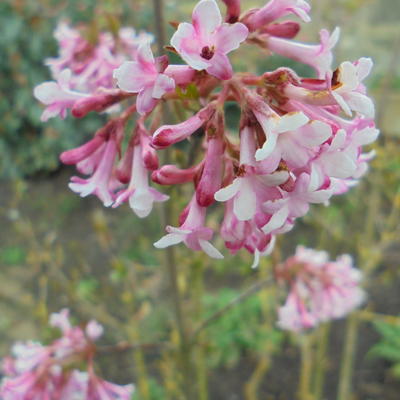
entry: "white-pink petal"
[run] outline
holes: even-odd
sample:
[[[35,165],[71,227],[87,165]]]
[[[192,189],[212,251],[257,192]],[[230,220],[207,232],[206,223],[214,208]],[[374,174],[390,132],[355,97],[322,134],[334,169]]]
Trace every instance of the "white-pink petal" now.
[[[228,201],[229,200],[235,196],[238,192],[240,188],[240,178],[236,178],[231,184],[217,191],[214,196],[215,200],[222,202]]]
[[[223,259],[224,257],[219,251],[219,250],[214,247],[211,243],[205,240],[201,239],[199,239],[199,244],[201,248],[206,254],[212,258],[219,259]]]
[[[155,247],[161,249],[174,245],[181,243],[184,239],[184,235],[179,233],[169,233],[156,242],[154,244]]]
[[[239,48],[241,42],[243,42],[247,37],[249,32],[247,27],[241,23],[237,23],[233,24],[223,24],[218,31],[216,41],[216,47],[218,51],[225,54]]]
[[[205,39],[209,33],[210,34],[213,33],[222,23],[222,17],[218,6],[215,0],[201,0],[195,7],[193,11],[192,17],[192,21],[195,28],[197,32],[201,34]]]

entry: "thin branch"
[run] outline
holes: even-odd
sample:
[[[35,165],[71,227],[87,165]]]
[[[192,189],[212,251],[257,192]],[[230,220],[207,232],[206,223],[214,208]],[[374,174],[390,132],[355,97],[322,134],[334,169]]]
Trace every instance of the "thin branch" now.
[[[160,350],[170,346],[170,344],[166,342],[152,343],[134,343],[134,344],[125,341],[112,345],[97,346],[95,350],[99,353],[105,353],[122,352],[130,350],[140,349],[145,350]]]
[[[237,305],[241,303],[249,297],[258,292],[266,286],[267,286],[275,282],[271,277],[260,281],[254,284],[247,289],[235,298],[233,299],[226,305],[219,310],[214,313],[201,323],[194,331],[192,337],[192,341],[196,341],[195,340],[199,333],[210,325],[217,320],[227,312]]]

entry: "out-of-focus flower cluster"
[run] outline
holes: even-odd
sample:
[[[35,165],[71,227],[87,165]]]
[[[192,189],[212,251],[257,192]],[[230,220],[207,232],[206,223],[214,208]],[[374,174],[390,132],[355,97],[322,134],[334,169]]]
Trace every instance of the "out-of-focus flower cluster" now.
[[[363,82],[370,72],[373,62],[367,58],[345,62],[334,68],[332,51],[339,38],[338,27],[331,33],[322,29],[318,44],[304,44],[293,40],[301,28],[299,22],[280,17],[296,16],[306,23],[310,21],[310,7],[306,0],[270,0],[262,8],[245,11],[240,0],[224,0],[227,11],[224,21],[216,0],[201,0],[194,9],[191,22],[181,22],[171,39],[170,50],[178,54],[187,64],[171,66],[166,55],[154,58],[150,45],[150,36],[143,34],[135,37],[134,31],[126,28],[115,37],[105,33],[100,34],[97,45],[90,44],[81,37],[77,31],[64,25],[57,29],[56,36],[60,44],[60,58],[48,61],[56,81],[43,83],[35,88],[35,95],[46,107],[42,119],[59,115],[64,118],[69,108],[74,117],[82,117],[91,112],[116,111],[90,141],[80,147],[62,153],[61,160],[67,164],[74,164],[86,178],[72,177],[70,188],[83,197],[94,194],[107,206],[117,207],[126,201],[139,217],[145,217],[151,212],[154,202],[164,202],[169,198],[151,186],[150,181],[162,185],[194,184],[193,195],[180,215],[177,227],[166,226],[167,234],[154,244],[158,249],[183,242],[190,249],[203,251],[215,259],[224,257],[211,242],[213,231],[206,223],[209,207],[217,201],[225,210],[219,233],[232,254],[243,248],[255,255],[255,266],[260,256],[271,251],[276,236],[292,229],[297,218],[304,216],[314,202],[326,204],[332,196],[345,193],[366,171],[374,152],[364,153],[362,147],[373,142],[379,133],[374,124],[374,105],[368,96]],[[315,70],[316,78],[302,78],[289,68],[279,68],[259,76],[249,73],[235,73],[227,55],[246,42],[259,47],[262,54],[267,52],[281,55],[311,66]],[[158,152],[186,139],[193,135],[201,136],[204,144],[193,150],[192,165],[159,165]],[[225,126],[224,106],[228,101],[237,103],[241,111],[241,120],[235,136]],[[158,126],[164,103],[179,110],[178,123]],[[126,132],[127,121],[136,116],[134,131]]]
[[[5,358],[3,362],[3,370],[5,377],[1,383],[0,390],[0,399],[5,400],[130,400],[134,389],[133,385],[122,386],[103,380],[94,373],[93,358],[96,351],[95,341],[103,334],[103,327],[93,320],[84,327],[72,326],[69,320],[69,311],[65,309],[58,313],[52,314],[50,318],[50,325],[60,330],[62,336],[46,346],[36,342],[19,343],[15,344],[12,350],[12,356]],[[81,369],[82,364],[86,366],[85,370]]]
[[[297,332],[317,326],[319,323],[342,317],[361,305],[365,298],[365,294],[360,285],[362,276],[360,271],[353,267],[351,256],[343,255],[331,262],[327,253],[323,251],[318,251],[298,246],[295,255],[287,259],[284,263],[277,266],[276,273],[278,280],[289,285],[290,291],[285,303],[279,310],[279,318],[278,325],[282,328]]]

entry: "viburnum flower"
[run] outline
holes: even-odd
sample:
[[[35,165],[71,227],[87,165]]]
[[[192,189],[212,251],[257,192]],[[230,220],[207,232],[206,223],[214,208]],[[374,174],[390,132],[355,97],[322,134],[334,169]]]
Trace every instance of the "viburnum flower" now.
[[[311,21],[309,14],[311,7],[305,0],[270,0],[265,6],[259,9],[250,11],[249,15],[244,17],[244,20],[246,24],[252,31],[261,28],[282,17],[292,13],[300,17],[305,22]]]
[[[303,172],[295,181],[293,189],[289,192],[281,191],[284,193],[280,199],[266,201],[263,205],[264,212],[271,214],[271,218],[266,225],[262,227],[263,232],[267,234],[272,232],[284,226],[288,219],[292,219],[304,216],[308,211],[311,203],[324,203],[333,195],[332,190],[328,189],[319,189],[314,186],[309,175]]]
[[[320,31],[320,44],[314,45],[304,44],[273,36],[268,36],[265,40],[266,47],[271,51],[282,56],[287,57],[302,63],[309,65],[315,69],[319,78],[324,79],[327,73],[331,73],[331,67],[333,59],[332,50],[338,41],[340,32],[339,28],[336,28],[331,34],[326,30],[324,29]]]
[[[171,39],[171,44],[182,58],[193,68],[197,70],[205,70],[210,74],[222,80],[230,79],[233,73],[231,64],[226,54],[238,48],[248,35],[248,29],[244,24],[240,23],[229,24],[223,23],[221,13],[215,0],[201,0],[196,6],[193,11],[192,18],[192,24],[186,23],[181,23]]]
[[[224,256],[209,242],[213,235],[212,229],[204,226],[206,212],[206,208],[199,205],[195,196],[194,196],[188,206],[188,209],[184,211],[183,221],[182,225],[178,228],[170,226],[166,226],[167,234],[153,245],[157,248],[163,248],[183,242],[189,248],[196,251],[202,250],[212,258],[220,259]]]
[[[3,400],[115,400],[129,400],[135,387],[131,385],[120,386],[97,377],[93,369],[93,356],[95,351],[94,342],[103,334],[103,327],[92,319],[84,328],[72,325],[69,319],[69,310],[63,309],[60,313],[55,313],[50,316],[50,325],[59,329],[62,336],[46,346],[34,342],[18,343],[12,348],[13,356],[6,358],[3,369],[6,376],[0,384],[0,395]],[[84,362],[88,363],[88,372],[71,368]]]
[[[65,69],[59,76],[57,82],[53,81],[45,82],[34,88],[34,96],[47,107],[42,114],[41,119],[44,122],[53,117],[59,116],[63,119],[67,116],[67,109],[71,108],[79,100],[88,96],[85,94],[70,90],[69,85],[71,74],[71,70]]]
[[[100,87],[107,88],[113,88],[114,86],[112,74],[114,69],[120,66],[122,62],[135,57],[140,45],[153,42],[153,36],[147,33],[142,32],[137,35],[134,29],[129,27],[122,27],[115,38],[110,32],[100,32],[97,39],[97,43],[93,44],[83,37],[79,30],[68,25],[65,21],[61,21],[55,31],[54,35],[59,44],[60,53],[57,58],[46,59],[46,63],[50,68],[53,76],[56,80],[64,70],[68,68],[72,72],[70,81],[71,89],[83,92],[92,92]]]
[[[184,62],[180,65],[170,64],[167,55],[153,56],[149,36],[140,36],[124,27],[113,37],[101,32],[94,44],[88,43],[76,29],[65,26],[59,31],[60,57],[50,65],[56,78],[63,77],[59,82],[47,82],[35,88],[35,95],[47,106],[43,117],[64,116],[69,108],[73,117],[82,118],[90,112],[105,113],[109,121],[84,144],[61,155],[61,162],[74,165],[84,177],[72,177],[69,187],[83,197],[94,194],[107,206],[119,207],[126,202],[140,218],[148,216],[156,203],[166,201],[168,197],[150,183],[166,186],[192,184],[187,200],[176,227],[168,226],[166,235],[154,244],[158,249],[183,242],[191,250],[202,250],[212,257],[221,259],[222,255],[210,242],[214,232],[206,224],[206,217],[214,212],[220,218],[219,231],[227,249],[233,254],[243,248],[254,255],[254,267],[261,257],[271,252],[276,237],[292,230],[297,219],[306,215],[312,204],[328,205],[332,197],[347,192],[366,172],[374,151],[364,151],[364,146],[372,144],[379,134],[374,122],[374,104],[368,96],[364,82],[372,67],[372,60],[365,58],[333,65],[333,49],[339,38],[339,27],[331,33],[320,30],[320,44],[299,43],[295,38],[301,27],[300,22],[279,18],[296,16],[305,22],[310,21],[310,4],[304,0],[271,0],[258,9],[244,10],[244,1],[224,0],[227,14],[223,17],[215,0],[200,0],[194,8],[191,23],[174,23],[176,31],[166,49],[181,56]],[[236,73],[227,57],[230,52],[239,49],[244,41],[249,45],[257,46],[265,58],[265,49],[314,67],[315,77],[302,77],[290,68],[282,67],[258,75],[249,71]],[[235,103],[240,111],[240,122],[235,130],[224,122],[228,104]],[[166,166],[161,163],[158,154],[171,147]],[[168,122],[160,120],[168,109]],[[62,71],[68,67],[72,73]]]
[[[137,109],[140,114],[144,114],[151,111],[154,107],[159,99],[166,93],[175,88],[175,80],[163,73],[167,67],[168,63],[167,58],[161,57],[155,60],[149,44],[144,44],[139,47],[135,61],[126,61],[120,67],[115,70],[113,75],[117,82],[119,87],[127,92],[138,93],[137,102]]]
[[[131,176],[128,187],[122,190],[116,194],[116,198],[113,207],[116,207],[128,200],[130,206],[137,216],[141,218],[147,217],[150,213],[153,207],[153,202],[163,202],[169,199],[169,196],[161,193],[155,189],[149,186],[148,177],[149,174],[145,164],[144,153],[150,142],[146,142],[147,134],[143,132],[138,134],[140,135],[139,142],[133,146],[133,151],[131,154],[132,160],[130,161],[131,167]],[[158,165],[158,159],[155,164]]]
[[[371,99],[365,95],[365,88],[362,84],[362,82],[369,74],[373,65],[371,59],[365,58],[361,58],[355,64],[347,61],[342,63],[339,67],[333,83],[332,92],[331,90],[332,95],[347,115],[351,116],[353,110],[367,117],[374,118],[374,105]]]
[[[326,252],[313,250],[298,246],[295,255],[289,258],[282,264],[278,265],[276,272],[278,280],[287,283],[290,291],[286,302],[279,310],[279,319],[278,324],[281,328],[297,332],[317,326],[319,323],[343,317],[361,305],[365,298],[365,294],[360,285],[362,277],[361,272],[353,267],[351,257],[343,254],[334,261],[330,261]]]

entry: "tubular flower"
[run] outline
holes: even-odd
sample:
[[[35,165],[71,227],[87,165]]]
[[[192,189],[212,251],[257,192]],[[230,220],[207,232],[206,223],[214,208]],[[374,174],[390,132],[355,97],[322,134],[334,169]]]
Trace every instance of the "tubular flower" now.
[[[334,261],[329,261],[327,252],[311,250],[298,245],[295,255],[286,260],[286,262],[278,266],[276,272],[278,279],[289,284],[290,292],[285,303],[279,310],[279,319],[278,324],[281,328],[297,332],[306,329],[312,328],[320,323],[334,319],[341,318],[362,304],[366,296],[360,285],[362,276],[360,271],[353,267],[351,257],[343,254]]]
[[[13,356],[6,359],[3,368],[6,376],[0,384],[0,397],[5,400],[126,400],[130,399],[134,389],[133,385],[120,386],[103,380],[94,374],[92,361],[95,350],[95,341],[103,334],[103,327],[93,320],[88,323],[85,328],[71,325],[69,318],[69,310],[63,309],[59,313],[55,313],[50,316],[50,325],[60,330],[62,336],[46,346],[34,342],[18,343],[12,349]],[[83,362],[88,364],[88,371],[81,371],[73,368]]]
[[[60,48],[59,57],[49,62],[55,81],[42,83],[35,90],[35,95],[46,107],[42,119],[58,116],[65,117],[69,108],[73,117],[82,118],[90,112],[107,113],[108,122],[94,134],[93,138],[75,149],[65,151],[60,158],[66,164],[74,164],[83,177],[71,177],[70,188],[83,197],[94,194],[108,207],[117,207],[127,203],[139,218],[148,216],[156,203],[166,201],[169,197],[155,189],[154,184],[166,186],[187,185],[180,193],[189,193],[179,220],[175,225],[166,227],[167,234],[154,244],[161,249],[181,242],[194,251],[203,251],[213,258],[222,258],[222,254],[211,242],[214,232],[206,223],[206,218],[218,208],[223,209],[221,223],[216,225],[227,249],[233,254],[244,248],[254,256],[254,267],[262,256],[270,254],[277,236],[292,230],[298,219],[306,215],[313,203],[328,206],[334,196],[348,192],[366,172],[375,151],[364,149],[375,141],[379,134],[374,122],[374,104],[368,96],[365,81],[372,68],[372,60],[365,58],[334,65],[333,51],[339,36],[339,27],[330,33],[320,30],[320,43],[308,44],[295,41],[302,22],[279,19],[295,15],[305,22],[310,21],[310,4],[304,0],[271,0],[258,9],[246,10],[242,0],[223,0],[227,12],[223,17],[215,0],[200,0],[194,8],[191,23],[178,21],[168,50],[178,54],[184,62],[180,65],[170,64],[167,55],[152,56],[151,35],[135,34],[131,28],[123,28],[114,34],[100,33],[95,43],[87,43],[78,30],[61,24],[57,36]],[[257,75],[250,72],[235,72],[228,57],[231,51],[240,50],[243,43],[258,47],[264,58],[265,49],[308,65],[315,70],[315,77],[303,78],[291,69],[283,67]],[[240,111],[240,121],[235,129],[225,123],[226,112],[234,102]],[[160,117],[166,110],[176,110],[176,118],[163,123]],[[164,166],[157,155],[172,147],[168,162]],[[312,326],[316,318],[303,303],[299,303]],[[292,310],[298,295],[294,291],[288,299],[288,311]]]
[[[171,39],[171,44],[185,61],[193,68],[197,70],[205,70],[210,74],[222,80],[230,79],[233,73],[232,67],[226,54],[238,48],[243,41],[247,38],[248,30],[246,26],[241,23],[228,24],[222,22],[222,16],[215,0],[201,0],[194,9],[192,16],[192,24],[186,23],[181,23],[176,32]]]

